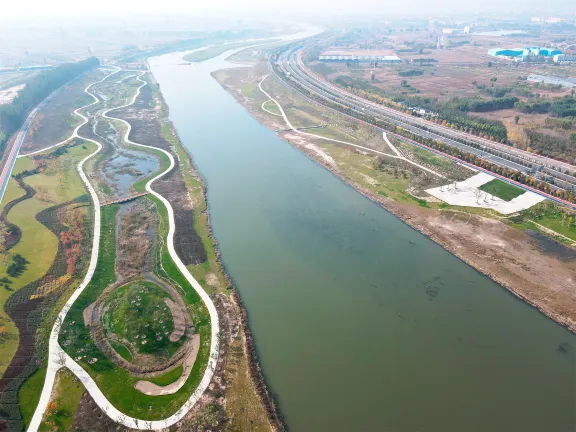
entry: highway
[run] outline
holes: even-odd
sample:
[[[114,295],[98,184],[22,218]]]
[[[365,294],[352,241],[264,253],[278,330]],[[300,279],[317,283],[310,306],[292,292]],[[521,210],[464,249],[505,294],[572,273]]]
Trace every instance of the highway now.
[[[290,48],[280,54],[276,63],[279,69],[285,76],[283,77],[277,74],[271,62],[269,62],[269,68],[283,83],[299,93],[306,99],[313,103],[335,111],[333,107],[334,103],[346,106],[355,113],[382,120],[403,128],[417,135],[434,139],[476,155],[499,166],[519,171],[533,176],[527,166],[518,163],[518,161],[528,163],[503,151],[500,147],[496,148],[466,142],[446,137],[435,131],[406,122],[404,118],[420,120],[424,120],[367,101],[303,72],[304,67],[299,56],[301,48]],[[385,130],[375,125],[337,111],[346,116],[353,117],[358,121],[368,124],[414,145],[444,156],[478,171],[486,172],[509,183],[538,194],[576,210],[576,205],[537,189],[520,183],[444,153],[425,145]],[[570,189],[576,188],[576,177],[573,182],[562,182]],[[553,189],[563,189],[556,185],[548,183]],[[562,181],[559,177],[554,177],[554,184]],[[565,175],[553,169],[549,170],[560,175]],[[503,145],[503,150],[509,149],[518,150]],[[309,99],[313,94],[317,99]],[[567,174],[568,179],[573,177]],[[562,164],[575,168],[562,162]],[[437,125],[431,122],[427,124]],[[452,128],[447,130],[453,132]]]
[[[382,120],[400,127],[417,135],[437,140],[451,146],[476,155],[496,165],[528,174],[548,183],[554,188],[571,190],[576,191],[576,177],[571,174],[576,174],[576,167],[561,161],[534,154],[502,144],[442,126],[422,118],[413,116],[402,112],[367,100],[350,93],[326,81],[309,70],[303,63],[301,59],[302,48],[295,49],[291,48],[281,54],[277,62],[279,69],[287,75],[288,79],[297,83],[300,87],[324,100],[341,104],[362,115],[369,115],[377,119]],[[538,168],[540,172],[534,174],[534,168]]]

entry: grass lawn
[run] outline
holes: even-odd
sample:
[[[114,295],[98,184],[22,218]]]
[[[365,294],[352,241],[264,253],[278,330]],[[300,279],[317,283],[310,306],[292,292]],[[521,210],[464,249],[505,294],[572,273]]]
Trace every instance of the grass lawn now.
[[[569,212],[562,206],[547,200],[520,213],[520,216],[510,219],[511,224],[519,229],[540,230],[529,221],[533,221],[576,242],[576,215]]]
[[[45,414],[39,430],[42,431],[65,431],[69,430],[72,424],[77,407],[84,391],[84,387],[78,378],[67,369],[61,369],[57,374],[50,404]]]
[[[272,101],[266,101],[263,106],[269,111],[275,114],[280,115],[281,115],[281,113],[277,105]]]
[[[3,254],[9,264],[14,254],[19,254],[29,261],[23,273],[17,278],[10,278],[14,282],[9,286],[15,291],[36,280],[43,276],[51,266],[56,254],[58,246],[58,239],[50,230],[36,220],[36,215],[43,210],[58,204],[70,201],[86,193],[84,186],[76,170],[76,163],[95,149],[95,145],[86,143],[85,147],[77,146],[71,148],[56,160],[55,169],[49,168],[43,173],[27,177],[23,180],[37,190],[37,194],[33,197],[19,203],[11,209],[7,216],[8,221],[18,226],[22,231],[22,236],[19,242],[8,252]],[[7,335],[6,341],[0,345],[0,374],[3,374],[16,350],[18,343],[18,333],[16,327],[2,311],[0,313]],[[16,164],[13,175],[33,167],[30,158],[19,158]],[[15,198],[24,192],[18,187],[14,179],[10,179],[9,189]],[[5,302],[12,292],[0,287],[0,305],[2,309]],[[6,265],[2,264],[0,268],[0,278],[8,277]],[[60,170],[63,174],[61,178],[63,187],[59,186],[55,170]],[[13,193],[14,189],[20,193]],[[9,197],[5,196],[6,203]]]
[[[41,390],[43,386],[46,373],[46,367],[44,366],[29,377],[21,387],[18,393],[18,400],[21,412],[25,425],[28,425],[31,420],[38,402],[40,398]]]
[[[506,201],[510,201],[515,198],[525,193],[526,191],[513,185],[499,179],[495,179],[479,187],[479,189],[490,194],[499,198]]]
[[[180,364],[171,371],[157,377],[149,379],[147,380],[160,386],[165,386],[170,384],[178,380],[182,376],[183,370],[183,366]]]
[[[132,361],[132,356],[129,349],[124,345],[113,340],[109,340],[109,342],[114,349],[121,357],[130,362]]]
[[[93,343],[89,331],[83,324],[82,311],[99,296],[104,288],[115,281],[114,265],[115,261],[115,223],[118,206],[113,205],[102,208],[102,234],[99,258],[96,270],[91,282],[75,302],[67,317],[63,327],[70,330],[61,333],[60,341],[72,340],[64,349],[73,357],[80,355],[84,356],[80,363],[93,378],[106,397],[120,410],[128,415],[147,420],[151,420],[164,418],[176,412],[188,398],[201,380],[208,360],[210,344],[210,321],[208,312],[197,293],[188,283],[171,259],[164,245],[155,252],[154,272],[165,280],[172,280],[182,287],[183,299],[187,304],[198,334],[201,338],[200,350],[190,376],[181,390],[174,395],[154,396],[147,396],[135,389],[134,385],[139,379],[117,366],[102,353]],[[150,195],[149,197],[157,206],[161,221],[161,235],[165,238],[167,231],[167,210],[160,201]],[[90,364],[86,361],[91,358],[96,358],[97,362]]]

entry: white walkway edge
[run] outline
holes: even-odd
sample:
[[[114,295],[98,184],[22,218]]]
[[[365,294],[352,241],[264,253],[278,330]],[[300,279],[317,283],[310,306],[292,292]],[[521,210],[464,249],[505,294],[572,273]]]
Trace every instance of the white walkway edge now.
[[[94,85],[99,84],[120,71],[120,67],[118,69],[110,73],[100,80],[90,84],[83,91],[88,94],[94,98],[93,102],[84,106],[78,108],[74,110],[74,114],[82,118],[82,124],[77,125],[70,137],[56,144],[46,147],[42,149],[25,154],[18,155],[17,158],[25,157],[33,155],[44,152],[62,145],[67,143],[75,138],[79,138],[78,131],[83,126],[88,122],[88,118],[83,115],[79,111],[98,103],[98,99],[95,95],[91,94],[88,90]],[[93,142],[95,141],[87,140]]]
[[[94,203],[94,226],[93,245],[90,263],[85,278],[64,306],[57,318],[52,330],[49,341],[49,351],[47,372],[39,403],[27,431],[36,432],[40,425],[48,404],[54,383],[56,372],[63,367],[69,368],[82,382],[98,406],[114,421],[127,427],[143,430],[156,430],[169,427],[182,419],[196,403],[207,388],[213,376],[218,357],[219,341],[219,322],[216,309],[210,297],[193,277],[178,256],[174,248],[173,240],[175,229],[174,212],[169,202],[161,195],[150,188],[152,183],[173,169],[175,162],[171,154],[165,150],[132,142],[128,138],[131,128],[130,124],[123,120],[107,116],[108,112],[132,105],[135,101],[146,82],[141,80],[142,73],[136,78],[143,83],[137,90],[132,101],[125,105],[108,109],[101,114],[105,118],[123,122],[127,127],[124,138],[127,143],[163,152],[170,159],[170,167],[146,183],[146,190],[161,200],[167,209],[169,221],[169,229],[167,239],[168,252],[175,263],[184,276],[197,292],[209,311],[211,323],[211,340],[209,360],[203,377],[199,385],[180,409],[173,415],[163,420],[147,421],[130,417],[121,412],[110,403],[89,374],[60,347],[58,340],[60,330],[68,311],[89,283],[95,271],[98,259],[99,251],[101,220],[99,199],[83,170],[84,163],[100,151],[102,147],[100,143],[93,140],[80,137],[85,140],[95,143],[98,147],[96,151],[82,160],[78,165],[78,171],[90,194]],[[84,89],[86,93],[98,100],[89,90],[94,83]],[[75,110],[74,112],[88,122],[87,118]]]
[[[383,131],[383,137],[392,150],[397,154],[395,155],[383,152],[370,148],[351,143],[325,137],[318,135],[307,133],[299,130],[292,125],[286,115],[280,103],[276,100],[262,88],[262,84],[268,76],[267,74],[259,83],[259,90],[263,93],[272,101],[277,105],[285,122],[291,130],[299,134],[338,143],[357,148],[384,156],[403,160],[406,162],[416,166],[439,177],[444,178],[444,176],[434,171],[404,157],[400,151],[396,149],[388,139],[385,133]],[[264,107],[262,104],[262,109],[268,112]]]

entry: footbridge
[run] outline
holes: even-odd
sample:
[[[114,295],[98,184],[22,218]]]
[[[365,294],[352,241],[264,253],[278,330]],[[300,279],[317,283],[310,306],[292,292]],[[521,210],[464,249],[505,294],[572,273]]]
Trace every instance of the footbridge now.
[[[107,206],[109,205],[123,203],[134,200],[138,198],[149,194],[149,192],[140,192],[142,193],[137,193],[127,196],[107,201],[102,201],[101,206]]]

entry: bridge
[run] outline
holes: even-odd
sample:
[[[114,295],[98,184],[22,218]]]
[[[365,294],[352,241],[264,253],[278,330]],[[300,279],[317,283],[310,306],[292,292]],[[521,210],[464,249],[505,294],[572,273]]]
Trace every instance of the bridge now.
[[[134,200],[138,198],[149,194],[149,192],[140,192],[142,193],[138,193],[123,197],[113,200],[108,201],[104,201],[101,203],[101,207],[107,206],[109,205],[122,203]]]

